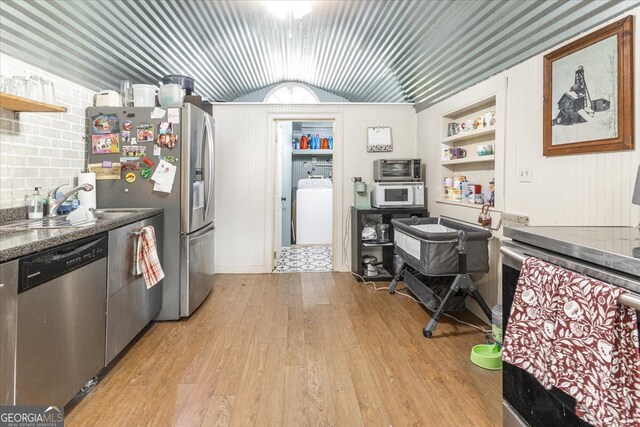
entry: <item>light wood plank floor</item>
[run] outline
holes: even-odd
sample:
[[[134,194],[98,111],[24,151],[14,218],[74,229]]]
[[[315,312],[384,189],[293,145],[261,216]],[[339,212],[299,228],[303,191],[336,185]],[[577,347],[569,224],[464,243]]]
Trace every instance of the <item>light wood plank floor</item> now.
[[[501,372],[486,371],[471,364],[469,354],[472,346],[483,342],[484,333],[444,317],[431,340],[423,338],[422,329],[430,316],[412,300],[357,283],[348,273],[290,273],[257,275],[218,275],[214,292],[189,320],[153,324],[101,375],[99,384],[86,396],[67,405],[67,426],[125,426],[130,425],[231,426],[494,426],[501,425]],[[469,313],[461,313],[460,318],[478,323],[478,319]]]

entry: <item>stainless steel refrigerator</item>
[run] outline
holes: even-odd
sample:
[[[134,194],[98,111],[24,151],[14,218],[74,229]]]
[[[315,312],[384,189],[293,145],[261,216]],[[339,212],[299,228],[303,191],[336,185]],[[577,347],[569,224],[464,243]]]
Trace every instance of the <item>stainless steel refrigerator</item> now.
[[[177,111],[165,108],[163,113],[153,108],[117,107],[91,107],[87,109],[89,121],[88,164],[110,179],[96,179],[97,208],[164,208],[164,230],[162,267],[166,275],[162,282],[163,300],[158,320],[167,320],[190,316],[211,292],[214,284],[214,119],[209,114],[190,104],[186,104]],[[177,168],[170,192],[160,191],[152,179],[161,158]],[[117,174],[118,168],[114,163],[127,164],[127,169]],[[113,143],[114,136],[118,136],[118,147]],[[161,128],[166,136],[159,140]],[[150,129],[154,134],[148,142]]]

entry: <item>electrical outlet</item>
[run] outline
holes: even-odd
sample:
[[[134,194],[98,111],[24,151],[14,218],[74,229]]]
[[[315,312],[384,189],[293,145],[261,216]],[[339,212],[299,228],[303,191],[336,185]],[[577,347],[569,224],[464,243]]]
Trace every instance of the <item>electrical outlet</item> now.
[[[532,182],[532,165],[530,164],[521,164],[518,168],[518,178],[519,182]]]
[[[520,215],[507,213],[502,213],[501,216],[502,221],[505,226],[520,225],[525,225],[525,226],[529,225],[529,217],[524,215]]]

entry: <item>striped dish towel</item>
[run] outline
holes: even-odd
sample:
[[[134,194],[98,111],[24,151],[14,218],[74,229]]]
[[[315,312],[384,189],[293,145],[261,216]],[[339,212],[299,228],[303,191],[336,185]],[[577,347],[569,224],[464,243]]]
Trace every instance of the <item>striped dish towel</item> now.
[[[164,275],[157,252],[156,243],[155,231],[153,226],[147,226],[140,229],[139,243],[137,247],[137,251],[136,258],[138,265],[137,271],[142,270],[146,285],[148,289],[157,284],[164,276]]]

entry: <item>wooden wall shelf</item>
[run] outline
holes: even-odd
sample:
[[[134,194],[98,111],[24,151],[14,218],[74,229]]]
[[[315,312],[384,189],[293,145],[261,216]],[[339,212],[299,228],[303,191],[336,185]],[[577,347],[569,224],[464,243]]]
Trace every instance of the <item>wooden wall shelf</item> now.
[[[17,112],[61,112],[63,113],[67,111],[66,107],[44,103],[21,97],[1,92],[0,93],[0,108],[11,110]]]

